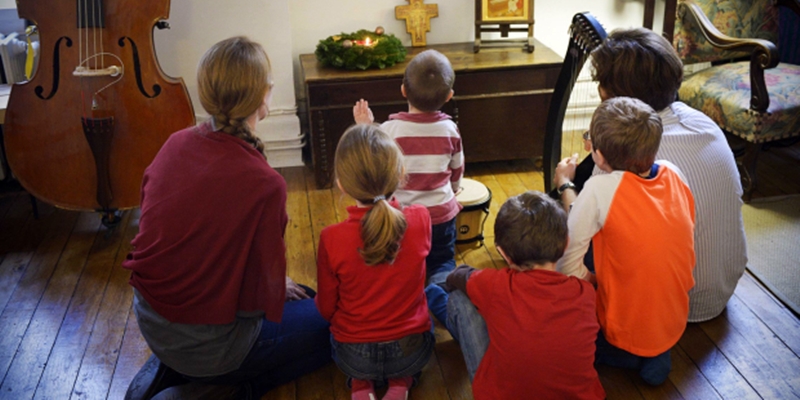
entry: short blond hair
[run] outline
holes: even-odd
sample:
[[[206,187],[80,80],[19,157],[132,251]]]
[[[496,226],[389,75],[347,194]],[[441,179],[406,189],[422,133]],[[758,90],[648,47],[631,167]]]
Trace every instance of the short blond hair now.
[[[639,174],[648,171],[653,164],[659,147],[663,130],[661,118],[651,107],[642,101],[631,97],[614,97],[601,103],[593,115],[590,127],[590,134],[593,151],[599,150],[612,169],[628,171]]]

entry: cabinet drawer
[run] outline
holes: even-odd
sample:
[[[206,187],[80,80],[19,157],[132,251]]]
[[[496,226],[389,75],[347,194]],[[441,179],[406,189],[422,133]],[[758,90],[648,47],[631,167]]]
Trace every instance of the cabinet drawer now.
[[[547,89],[552,89],[555,85],[560,70],[560,66],[545,68],[513,69],[479,72],[473,72],[457,73],[454,88],[456,96],[467,96],[514,92]]]
[[[356,101],[363,98],[373,104],[391,102],[406,103],[401,93],[402,77],[394,79],[387,79],[360,81],[322,83],[308,85],[307,94],[310,109],[348,107],[352,107]]]

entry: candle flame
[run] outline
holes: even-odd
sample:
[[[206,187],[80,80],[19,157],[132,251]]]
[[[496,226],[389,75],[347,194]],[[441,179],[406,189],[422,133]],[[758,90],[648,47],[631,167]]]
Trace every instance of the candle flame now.
[[[369,37],[366,37],[364,42],[365,46],[371,46],[371,41]]]

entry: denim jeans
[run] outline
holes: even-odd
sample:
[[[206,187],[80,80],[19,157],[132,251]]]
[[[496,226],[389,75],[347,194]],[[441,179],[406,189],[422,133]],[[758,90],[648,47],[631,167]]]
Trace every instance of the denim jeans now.
[[[380,381],[396,378],[412,376],[420,372],[430,359],[435,343],[435,338],[431,332],[427,331],[422,333],[409,335],[396,341],[364,343],[347,343],[337,342],[331,334],[330,340],[332,347],[334,360],[343,373],[351,378],[363,380]]]
[[[264,320],[258,337],[239,369],[221,376],[192,380],[210,384],[233,385],[249,384],[255,398],[259,398],[271,389],[311,372],[327,364],[331,359],[331,349],[329,339],[329,323],[321,317],[312,298],[285,303],[282,321],[278,323]]]
[[[427,278],[428,284],[442,284],[450,272],[455,269],[455,243],[457,235],[456,226],[456,219],[454,218],[449,221],[439,224],[432,225],[432,240],[430,253],[426,258]]]
[[[450,291],[447,306],[447,329],[459,344],[463,354],[471,382],[489,345],[489,336],[485,321],[467,295],[459,290]]]
[[[598,335],[596,342],[596,352],[595,363],[617,367],[638,370],[641,377],[650,385],[659,385],[666,380],[671,369],[671,359],[670,350],[654,357],[644,357],[635,355],[619,348],[609,343],[605,338],[601,329]]]

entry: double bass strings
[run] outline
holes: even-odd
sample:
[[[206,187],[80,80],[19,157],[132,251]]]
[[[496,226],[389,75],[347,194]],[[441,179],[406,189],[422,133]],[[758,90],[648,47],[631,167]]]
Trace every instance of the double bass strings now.
[[[81,80],[85,77],[117,76],[117,79],[95,91],[92,95],[92,108],[96,106],[97,95],[104,90],[120,81],[124,75],[124,64],[118,55],[105,52],[102,28],[104,24],[102,2],[98,0],[82,0],[79,4],[78,19],[84,25],[78,27],[79,31],[78,37],[79,41],[79,64],[76,68],[76,74]],[[119,62],[119,67],[111,67],[107,71],[105,65],[105,56],[112,56]],[[85,101],[83,101],[83,115],[88,118],[88,114],[85,109]],[[80,89],[84,100],[83,89]]]

